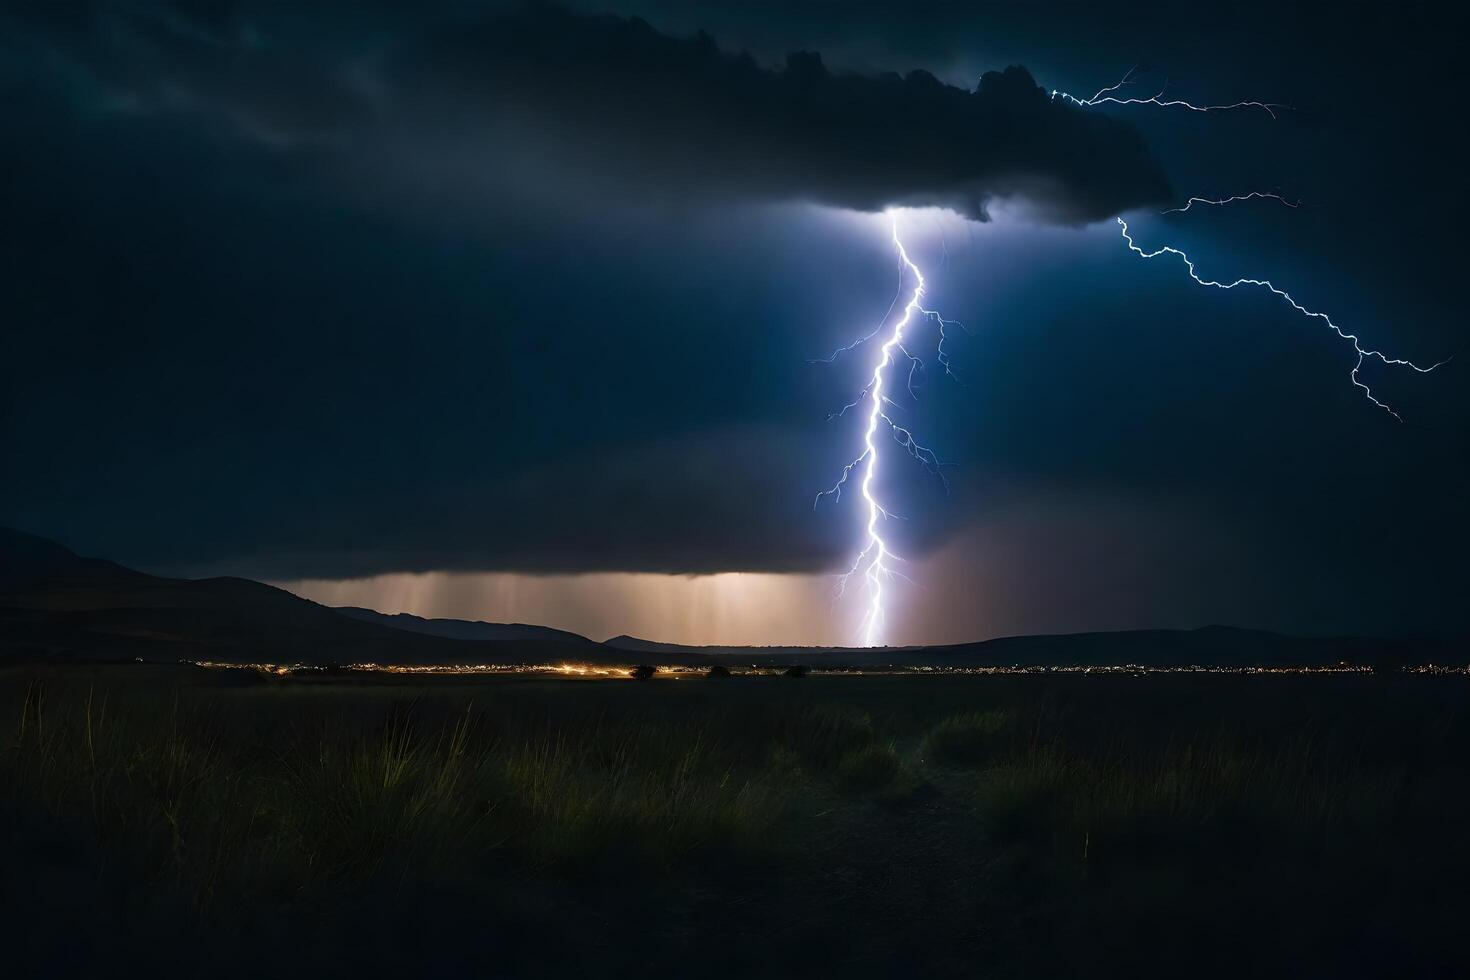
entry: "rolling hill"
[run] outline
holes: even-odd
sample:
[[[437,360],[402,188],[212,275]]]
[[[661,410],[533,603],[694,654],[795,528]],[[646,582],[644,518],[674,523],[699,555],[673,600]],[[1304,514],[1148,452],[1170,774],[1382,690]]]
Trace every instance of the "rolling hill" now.
[[[152,576],[105,560],[79,556],[53,541],[0,527],[0,660],[207,660],[244,663],[541,664],[549,663],[786,665],[800,663],[818,667],[1171,666],[1319,666],[1346,662],[1360,665],[1465,662],[1464,645],[1434,640],[1386,640],[1356,637],[1308,638],[1219,626],[1190,630],[1157,630],[1012,637],[941,647],[849,648],[687,646],[619,636],[599,644],[577,634],[541,626],[391,615],[355,607],[331,609],[262,583],[240,578],[177,579]]]
[[[0,531],[0,654],[5,659],[174,660],[329,664],[355,662],[409,663],[550,663],[564,660],[597,661],[611,657],[597,645],[571,634],[508,636],[499,640],[472,641],[410,631],[356,619],[271,586],[241,578],[179,579],[156,577],[101,560],[81,557],[53,542],[9,529]]]
[[[514,640],[535,640],[585,644],[593,642],[576,633],[544,626],[515,623],[509,624],[438,618],[425,618],[406,613],[388,614],[365,608],[364,607],[332,607],[334,611],[351,619],[424,635],[460,640],[499,642]]]

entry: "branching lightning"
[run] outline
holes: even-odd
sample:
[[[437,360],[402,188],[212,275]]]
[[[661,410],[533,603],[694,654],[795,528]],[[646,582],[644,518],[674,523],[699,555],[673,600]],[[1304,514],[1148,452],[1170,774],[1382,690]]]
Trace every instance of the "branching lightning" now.
[[[1300,207],[1300,202],[1293,202],[1274,192],[1264,192],[1254,191],[1249,193],[1221,199],[1210,199],[1198,197],[1190,197],[1182,207],[1165,210],[1161,214],[1183,213],[1189,211],[1193,205],[1222,206],[1257,199],[1267,199],[1274,200],[1286,207],[1294,209]]]
[[[938,336],[935,359],[949,377],[954,377],[946,345],[946,327],[964,326],[922,306],[926,279],[900,239],[897,216],[890,211],[893,244],[899,260],[898,288],[887,312],[872,331],[813,363],[831,363],[884,334],[868,380],[856,398],[828,416],[834,420],[865,404],[867,412],[862,451],[843,468],[836,483],[816,495],[814,509],[826,496],[840,501],[844,488],[860,470],[860,491],[867,508],[864,544],[849,569],[840,576],[839,595],[854,575],[862,575],[868,591],[868,605],[861,628],[864,645],[876,646],[883,640],[885,584],[895,578],[908,579],[893,566],[903,561],[884,538],[885,522],[896,517],[879,497],[880,429],[886,427],[897,444],[948,487],[941,463],[933,451],[918,443],[910,430],[897,422],[887,409],[899,407],[888,393],[889,375],[901,357],[910,363],[905,386],[912,399],[916,374],[925,364],[905,346],[905,331],[921,318],[937,324]],[[1303,316],[1320,321],[1351,346],[1355,356],[1349,378],[1370,402],[1401,422],[1401,415],[1377,397],[1359,373],[1369,359],[1426,374],[1449,362],[1448,358],[1426,366],[1364,346],[1359,336],[1342,328],[1328,314],[1306,307],[1286,290],[1265,279],[1244,277],[1225,282],[1200,275],[1193,260],[1182,250],[1168,244],[1148,251],[1137,244],[1125,218],[1115,218],[1128,249],[1143,259],[1177,256],[1194,283],[1224,291],[1251,285],[1271,292]],[[1136,66],[1119,81],[1084,99],[1054,89],[1051,96],[1085,107],[1105,105],[1149,105],[1206,113],[1258,108],[1273,118],[1286,105],[1249,100],[1219,105],[1198,105],[1183,100],[1163,98],[1168,83],[1155,94],[1144,98],[1120,93],[1135,82]],[[1293,210],[1301,205],[1275,192],[1255,191],[1223,198],[1189,197],[1181,207],[1167,209],[1163,214],[1185,213],[1195,206],[1218,207],[1255,200],[1272,200]],[[909,299],[893,317],[907,289]]]
[[[899,259],[899,289],[886,315],[873,332],[819,360],[828,363],[881,334],[910,281],[913,289],[880,347],[869,380],[857,397],[828,418],[837,418],[865,402],[868,409],[862,452],[844,467],[835,485],[815,495],[814,508],[827,496],[838,500],[854,472],[862,468],[860,491],[867,508],[865,543],[850,568],[839,578],[839,595],[853,576],[861,573],[868,589],[868,607],[861,628],[864,645],[875,646],[881,642],[884,613],[884,584],[894,578],[907,579],[893,565],[902,560],[883,537],[884,522],[896,517],[879,498],[876,483],[880,470],[880,429],[886,427],[899,446],[949,487],[936,453],[917,442],[911,431],[895,421],[885,408],[897,405],[886,393],[886,376],[897,363],[900,355],[910,363],[906,389],[913,398],[915,374],[924,363],[904,346],[905,330],[917,319],[928,319],[937,325],[939,334],[935,358],[949,377],[954,377],[945,345],[947,327],[963,326],[922,305],[925,286],[923,273],[908,253],[900,237],[896,215],[890,214],[893,243]]]
[[[1183,250],[1167,245],[1148,252],[1136,244],[1125,219],[1119,215],[1116,219],[1128,248],[1142,258],[1149,259],[1165,255],[1177,256],[1183,263],[1190,278],[1199,285],[1225,290],[1247,285],[1266,289],[1282,299],[1303,316],[1323,321],[1337,336],[1353,345],[1355,359],[1350,375],[1352,383],[1361,390],[1369,401],[1401,422],[1402,418],[1393,408],[1377,398],[1368,384],[1358,375],[1366,359],[1375,359],[1386,365],[1407,367],[1419,373],[1428,373],[1447,363],[1446,359],[1424,367],[1406,359],[1391,357],[1376,349],[1365,348],[1358,336],[1343,329],[1328,314],[1310,309],[1300,303],[1288,292],[1266,279],[1240,278],[1227,282],[1204,278],[1198,274],[1195,264]],[[1243,101],[1227,105],[1199,106],[1179,100],[1162,100],[1164,88],[1149,98],[1121,97],[1114,94],[1133,83],[1136,65],[1118,83],[1100,90],[1087,100],[1054,90],[1053,95],[1083,107],[1106,104],[1129,105],[1148,104],[1166,108],[1177,107],[1199,112],[1207,112],[1259,107],[1275,120],[1275,109],[1289,108],[1280,104],[1251,101]],[[1163,214],[1187,212],[1193,205],[1222,206],[1258,199],[1271,199],[1295,209],[1300,202],[1293,202],[1276,193],[1257,191],[1219,199],[1190,197],[1183,207],[1166,210]]]
[[[1152,105],[1165,108],[1180,108],[1191,111],[1204,113],[1253,108],[1263,110],[1274,119],[1277,110],[1291,108],[1282,104],[1245,100],[1230,104],[1214,105],[1199,105],[1178,99],[1162,99],[1168,85],[1167,80],[1155,95],[1147,97],[1121,96],[1114,94],[1134,83],[1134,76],[1138,69],[1135,65],[1118,83],[1099,90],[1089,98],[1084,99],[1053,89],[1052,96],[1085,107],[1107,104],[1126,105]]]
[[[1420,373],[1428,373],[1448,362],[1448,358],[1425,367],[1405,359],[1390,357],[1379,350],[1364,348],[1359,337],[1346,331],[1327,314],[1309,309],[1296,300],[1289,292],[1264,279],[1240,278],[1227,282],[1204,278],[1198,274],[1194,263],[1184,251],[1168,245],[1147,252],[1135,243],[1126,220],[1120,216],[1116,220],[1129,249],[1142,258],[1149,259],[1165,255],[1177,256],[1183,263],[1190,278],[1200,285],[1226,290],[1246,285],[1264,288],[1284,300],[1293,308],[1304,316],[1320,320],[1342,339],[1351,343],[1356,359],[1350,373],[1351,382],[1363,391],[1368,400],[1402,422],[1402,417],[1391,407],[1378,399],[1367,384],[1358,375],[1366,359],[1375,359],[1386,365],[1403,366]]]

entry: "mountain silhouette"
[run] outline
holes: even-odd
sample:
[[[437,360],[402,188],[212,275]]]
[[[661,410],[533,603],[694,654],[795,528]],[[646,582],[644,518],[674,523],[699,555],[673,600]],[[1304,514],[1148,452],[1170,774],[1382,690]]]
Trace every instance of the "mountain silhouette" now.
[[[603,643],[550,627],[391,615],[357,607],[329,608],[268,585],[242,578],[181,579],[152,576],[103,559],[79,556],[55,541],[0,527],[0,660],[204,660],[241,663],[352,664],[552,664],[562,662],[626,664],[635,661],[657,664],[856,667],[1205,666],[1214,667],[1364,665],[1463,662],[1463,645],[1438,640],[1391,640],[1356,637],[1300,637],[1222,626],[1188,630],[1151,630],[1010,637],[950,646],[876,648],[687,646],[618,635]]]
[[[14,530],[0,528],[0,659],[125,659],[332,664],[359,663],[552,663],[564,660],[597,661],[608,657],[596,644],[570,633],[547,636],[516,635],[474,642],[361,621],[272,586],[242,578],[181,579],[152,576],[108,561],[81,557],[55,542]]]
[[[498,623],[441,618],[425,618],[406,613],[388,614],[367,608],[347,606],[333,608],[335,612],[352,619],[421,634],[461,640],[483,641],[532,640],[549,640],[573,643],[591,643],[587,638],[572,632],[544,626],[515,623]]]

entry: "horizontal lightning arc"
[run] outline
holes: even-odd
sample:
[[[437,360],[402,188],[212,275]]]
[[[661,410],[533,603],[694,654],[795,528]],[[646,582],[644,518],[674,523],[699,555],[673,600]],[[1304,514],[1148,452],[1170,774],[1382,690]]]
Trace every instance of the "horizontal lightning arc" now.
[[[1163,214],[1184,213],[1190,210],[1193,205],[1197,204],[1211,206],[1225,206],[1232,203],[1243,202],[1255,199],[1266,199],[1275,200],[1285,207],[1295,209],[1301,206],[1301,201],[1294,202],[1277,193],[1253,191],[1243,195],[1237,195],[1220,199],[1212,199],[1197,197],[1190,197],[1182,207],[1174,208],[1159,212]]]
[[[1292,108],[1283,104],[1246,100],[1230,104],[1212,105],[1198,105],[1179,99],[1162,99],[1168,83],[1161,87],[1157,94],[1146,98],[1134,97],[1122,97],[1112,94],[1133,83],[1133,77],[1137,70],[1135,65],[1118,83],[1099,90],[1089,98],[1083,99],[1059,90],[1052,90],[1052,96],[1085,107],[1107,104],[1124,105],[1152,105],[1165,108],[1180,108],[1200,113],[1220,112],[1239,109],[1256,108],[1263,110],[1275,120],[1276,110]]]

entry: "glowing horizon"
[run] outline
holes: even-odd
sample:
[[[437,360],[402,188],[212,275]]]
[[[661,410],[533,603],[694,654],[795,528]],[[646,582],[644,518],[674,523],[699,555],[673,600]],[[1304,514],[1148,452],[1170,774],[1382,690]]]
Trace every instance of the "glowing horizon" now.
[[[566,630],[599,641],[622,634],[659,642],[717,646],[849,646],[852,627],[831,611],[831,575],[818,573],[725,572],[691,575],[646,572],[600,572],[542,575],[510,572],[392,572],[358,579],[295,579],[270,583],[302,597],[330,606],[361,606],[389,614],[404,612],[421,617],[536,625]]]

